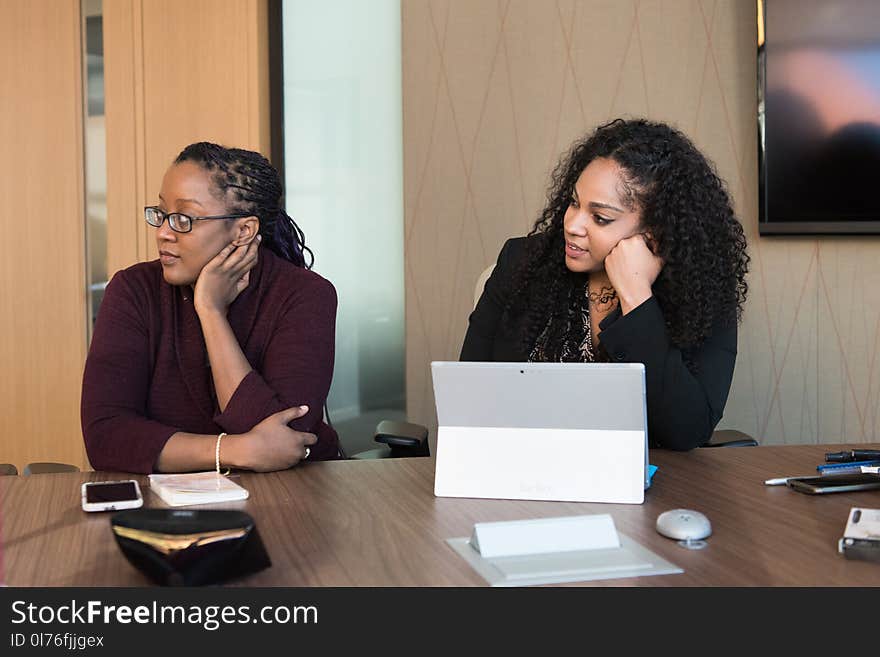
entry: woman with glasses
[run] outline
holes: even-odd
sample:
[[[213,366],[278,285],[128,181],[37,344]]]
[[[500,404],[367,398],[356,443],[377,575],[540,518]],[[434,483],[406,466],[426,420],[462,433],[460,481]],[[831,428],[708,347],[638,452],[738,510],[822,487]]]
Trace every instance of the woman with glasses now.
[[[98,315],[84,374],[81,411],[83,433],[90,462],[97,469],[146,473],[209,470],[231,467],[262,471],[286,469],[301,461],[336,458],[339,452],[337,435],[322,419],[333,370],[336,298],[333,285],[309,269],[313,258],[300,229],[283,209],[280,177],[268,160],[258,153],[202,142],[185,147],[165,174],[156,205],[145,208],[145,219],[154,229],[160,259],[121,270],[109,281]]]
[[[747,292],[746,275],[749,260],[743,228],[735,216],[725,187],[708,161],[682,133],[664,124],[638,120],[617,120],[600,127],[573,145],[554,171],[546,205],[528,236],[507,240],[470,319],[460,358],[469,361],[606,362],[639,362],[645,365],[649,439],[654,446],[685,450],[707,443],[722,415],[732,380],[737,349],[737,327]]]

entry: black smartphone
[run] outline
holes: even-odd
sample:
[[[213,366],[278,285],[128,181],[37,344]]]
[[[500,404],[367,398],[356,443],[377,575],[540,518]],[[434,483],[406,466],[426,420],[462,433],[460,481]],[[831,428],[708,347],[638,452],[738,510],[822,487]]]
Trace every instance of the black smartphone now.
[[[791,478],[787,481],[787,485],[796,491],[812,494],[821,494],[841,492],[847,492],[876,489],[880,489],[880,475],[869,473],[850,473],[846,474],[829,475],[810,477]]]

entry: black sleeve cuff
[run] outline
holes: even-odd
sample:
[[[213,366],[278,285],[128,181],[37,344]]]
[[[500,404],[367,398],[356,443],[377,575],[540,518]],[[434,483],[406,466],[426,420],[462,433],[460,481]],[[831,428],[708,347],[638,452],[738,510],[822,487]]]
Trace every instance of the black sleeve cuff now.
[[[605,347],[612,361],[621,362],[646,362],[654,355],[663,353],[670,347],[664,318],[656,298],[652,296],[624,316],[619,307],[600,322],[600,341]]]

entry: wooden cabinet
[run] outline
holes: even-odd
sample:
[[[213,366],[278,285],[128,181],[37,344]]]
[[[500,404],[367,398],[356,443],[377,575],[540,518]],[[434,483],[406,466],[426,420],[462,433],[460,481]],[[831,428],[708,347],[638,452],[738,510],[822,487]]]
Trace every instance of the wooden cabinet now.
[[[0,141],[5,156],[0,161],[0,194],[4,207],[0,215],[4,246],[0,273],[0,460],[22,467],[30,461],[62,461],[88,468],[80,427],[79,410],[81,379],[87,348],[83,149],[83,101],[80,0],[0,0],[0,78],[4,86],[0,99]],[[204,139],[269,152],[268,0],[115,0],[103,3],[107,172],[107,243],[108,273],[156,255],[152,232],[142,221],[142,205],[155,198],[165,168],[186,144]]]
[[[188,144],[202,140],[256,150],[268,155],[270,142],[267,0],[117,0],[104,3],[105,86],[107,119],[108,205],[108,271],[114,272],[133,263],[157,257],[152,230],[142,220],[142,206],[156,202],[162,176],[174,157]]]
[[[0,435],[0,462],[12,462],[20,469],[30,461],[56,460],[85,465],[85,455],[79,426],[79,392],[86,349],[86,292],[85,288],[82,87],[80,44],[80,4],[78,0],[0,0],[0,80],[4,81],[0,101],[0,196],[4,208],[0,212],[3,252],[0,262]]]

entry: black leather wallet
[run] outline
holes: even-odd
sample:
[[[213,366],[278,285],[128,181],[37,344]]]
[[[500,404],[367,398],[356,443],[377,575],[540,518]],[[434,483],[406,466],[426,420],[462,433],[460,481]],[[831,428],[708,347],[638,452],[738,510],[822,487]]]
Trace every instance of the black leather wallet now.
[[[111,518],[111,527],[117,543],[129,562],[158,584],[169,586],[193,586],[217,583],[262,570],[272,564],[263,545],[251,516],[241,511],[212,510],[136,509],[116,513]]]

